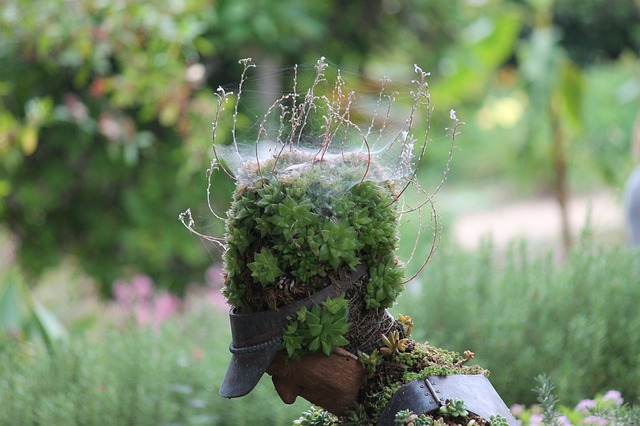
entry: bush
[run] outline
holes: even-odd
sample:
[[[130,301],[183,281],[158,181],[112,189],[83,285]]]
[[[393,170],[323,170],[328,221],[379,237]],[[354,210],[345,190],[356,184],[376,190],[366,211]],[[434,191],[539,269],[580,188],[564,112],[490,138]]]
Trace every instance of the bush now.
[[[86,270],[102,281],[105,295],[114,279],[132,270],[144,270],[163,286],[180,291],[192,279],[199,278],[211,259],[179,225],[176,219],[183,206],[203,199],[205,180],[198,174],[207,162],[213,96],[202,87],[206,73],[200,59],[204,27],[198,20],[204,13],[185,3],[158,7],[139,0],[118,4],[83,1],[22,2],[10,0],[0,18],[0,134],[0,218],[19,238],[19,260],[32,276],[57,263],[62,253],[80,257]]]
[[[0,411],[0,425],[46,425],[50,426],[89,425],[274,425],[288,424],[310,405],[304,400],[290,406],[282,405],[267,376],[249,396],[228,401],[218,395],[218,389],[229,361],[228,344],[230,340],[226,317],[210,310],[208,314],[191,314],[175,320],[156,330],[131,328],[121,331],[112,330],[101,338],[77,338],[67,345],[59,346],[50,356],[41,346],[13,345],[0,352],[0,399],[2,407]]]
[[[623,247],[608,247],[584,240],[570,255],[565,263],[557,263],[550,254],[532,254],[524,243],[514,243],[504,256],[487,243],[475,254],[446,244],[441,247],[421,277],[425,284],[413,283],[397,309],[410,314],[416,324],[414,335],[433,344],[461,352],[466,349],[473,350],[480,365],[492,371],[491,381],[507,403],[533,403],[534,397],[531,391],[536,375],[547,372],[557,387],[558,396],[568,404],[575,403],[582,397],[613,388],[619,389],[630,401],[640,396],[637,385],[640,381],[640,314],[636,304],[640,297],[640,253]]]

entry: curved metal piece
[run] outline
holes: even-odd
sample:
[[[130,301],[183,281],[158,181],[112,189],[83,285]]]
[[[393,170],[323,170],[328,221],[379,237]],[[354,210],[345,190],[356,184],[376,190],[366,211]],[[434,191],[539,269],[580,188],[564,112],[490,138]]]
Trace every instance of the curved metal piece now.
[[[499,415],[505,418],[510,425],[517,425],[518,423],[488,379],[483,374],[477,375],[460,375],[438,376],[430,376],[427,380],[439,399],[444,404],[447,400],[456,399],[464,401],[467,410],[488,420],[495,415]]]
[[[467,375],[458,374],[446,376],[431,376],[424,380],[416,380],[404,385],[399,391],[394,394],[383,411],[377,424],[379,426],[394,425],[396,412],[407,409],[417,414],[431,413],[445,405],[447,400],[455,399],[464,401],[468,411],[488,420],[495,415],[503,416],[509,425],[517,426],[518,422],[511,413],[488,379],[483,375]]]
[[[378,426],[394,425],[395,417],[396,413],[402,410],[408,409],[415,413],[428,413],[439,409],[440,405],[433,396],[423,380],[415,380],[404,385],[393,395],[383,410],[377,423]]]

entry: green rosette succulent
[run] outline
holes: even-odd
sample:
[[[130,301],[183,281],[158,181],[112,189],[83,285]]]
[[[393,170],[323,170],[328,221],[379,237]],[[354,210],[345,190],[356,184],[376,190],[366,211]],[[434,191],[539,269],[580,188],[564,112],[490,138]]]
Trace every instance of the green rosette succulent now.
[[[327,285],[326,277],[344,269],[351,270],[363,263],[369,267],[366,301],[368,307],[390,307],[402,289],[403,267],[395,255],[398,241],[398,214],[393,182],[365,180],[347,187],[343,177],[353,175],[354,164],[343,159],[327,158],[320,163],[304,162],[306,156],[298,153],[299,166],[294,175],[290,172],[257,178],[252,184],[237,186],[226,224],[227,244],[224,259],[227,276],[224,294],[231,305],[241,308],[248,307],[255,310],[275,309],[289,301],[286,295],[311,294]],[[328,170],[335,174],[330,178],[324,173]]]

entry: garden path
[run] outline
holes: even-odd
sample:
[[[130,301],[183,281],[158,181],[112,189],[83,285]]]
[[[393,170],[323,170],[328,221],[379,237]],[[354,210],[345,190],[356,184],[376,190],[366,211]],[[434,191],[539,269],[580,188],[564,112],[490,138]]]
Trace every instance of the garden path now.
[[[495,246],[504,248],[511,240],[524,237],[533,247],[561,247],[561,226],[559,208],[552,196],[546,196],[509,202],[498,201],[494,203],[486,201],[486,197],[475,207],[471,204],[451,213],[453,218],[448,225],[454,240],[466,248],[476,248],[484,238],[491,234]],[[614,191],[609,189],[578,195],[571,198],[569,206],[569,218],[572,234],[575,239],[588,223],[593,234],[603,240],[613,242],[624,242],[625,240],[621,197]],[[438,205],[442,206],[447,202],[441,199]],[[445,197],[457,197],[451,194]]]

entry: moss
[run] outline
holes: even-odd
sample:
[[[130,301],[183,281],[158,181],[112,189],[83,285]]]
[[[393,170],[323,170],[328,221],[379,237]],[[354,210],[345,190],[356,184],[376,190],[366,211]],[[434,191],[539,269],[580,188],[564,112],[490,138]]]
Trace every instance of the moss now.
[[[361,403],[367,414],[368,418],[377,420],[390,399],[403,385],[412,381],[436,375],[467,374],[483,374],[488,375],[488,371],[476,365],[469,366],[462,363],[466,358],[459,353],[432,346],[427,343],[421,343],[410,340],[405,352],[385,357],[387,363],[383,362],[381,367],[365,386],[364,396]]]

